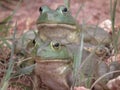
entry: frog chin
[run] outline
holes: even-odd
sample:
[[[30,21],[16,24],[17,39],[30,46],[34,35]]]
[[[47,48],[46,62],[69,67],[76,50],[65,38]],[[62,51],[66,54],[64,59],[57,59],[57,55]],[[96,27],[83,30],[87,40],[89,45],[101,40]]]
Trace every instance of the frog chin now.
[[[41,67],[42,68],[46,69],[46,71],[49,70],[51,70],[51,73],[53,71],[54,73],[54,71],[60,75],[65,72],[68,68],[70,69],[72,65],[72,60],[64,59],[66,60],[56,59],[49,60],[45,60],[41,59],[43,60],[37,60],[36,63],[36,67],[40,67],[39,69],[39,71]]]

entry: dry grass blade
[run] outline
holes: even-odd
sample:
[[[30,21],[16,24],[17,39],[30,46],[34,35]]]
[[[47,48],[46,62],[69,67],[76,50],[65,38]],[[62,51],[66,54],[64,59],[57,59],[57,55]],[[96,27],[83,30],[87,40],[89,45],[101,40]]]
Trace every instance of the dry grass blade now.
[[[112,4],[112,0],[110,0],[110,12],[111,16],[112,28],[112,37],[113,43],[112,41],[115,52],[115,56],[116,55],[118,51],[117,47],[118,49],[118,44],[117,46],[119,34],[119,32],[116,36],[115,29],[115,24],[116,10],[117,4],[117,0],[114,0],[113,5]]]
[[[70,9],[70,0],[64,0],[64,2],[67,8]]]
[[[81,6],[80,4],[80,7],[79,7],[75,16],[75,18],[77,18],[80,12],[84,6],[84,2]]]
[[[14,58],[13,60],[14,52],[15,43],[14,40],[15,40],[16,28],[17,26],[15,26],[13,37],[13,44],[11,48],[11,55],[8,68],[6,74],[3,79],[2,84],[1,90],[6,90],[9,84],[8,84],[11,76],[12,70],[13,72],[14,62]],[[17,23],[15,24],[17,25]]]
[[[73,87],[77,85],[78,82],[77,81],[79,73],[79,71],[78,73],[79,67],[82,61],[82,55],[83,47],[84,43],[83,45],[84,34],[81,34],[81,42],[80,40],[81,44],[78,50],[78,51],[74,57],[73,68],[73,78],[74,82],[73,83]]]
[[[93,87],[101,80],[105,77],[111,74],[118,73],[120,72],[120,70],[115,70],[117,71],[113,71],[105,74],[97,79],[92,85],[90,89],[91,90],[92,90]]]
[[[15,42],[15,37],[17,29],[17,22],[14,29],[13,40],[11,48],[11,54],[8,65],[8,68],[5,75],[4,76],[1,83],[0,90],[7,90],[7,89],[9,85],[9,81],[11,77],[11,74],[13,70],[14,64],[14,56]],[[7,23],[7,20],[8,22],[10,17],[11,19],[18,8],[21,2],[21,0],[20,0],[18,4],[17,4],[15,9],[12,14],[5,19],[3,23],[2,21],[3,25],[5,23]],[[4,40],[4,42],[5,42],[5,41]]]
[[[0,38],[0,39],[2,42],[2,44],[0,46],[1,47],[5,44],[10,50],[11,48],[11,46],[9,42],[7,42],[7,40],[3,37]]]

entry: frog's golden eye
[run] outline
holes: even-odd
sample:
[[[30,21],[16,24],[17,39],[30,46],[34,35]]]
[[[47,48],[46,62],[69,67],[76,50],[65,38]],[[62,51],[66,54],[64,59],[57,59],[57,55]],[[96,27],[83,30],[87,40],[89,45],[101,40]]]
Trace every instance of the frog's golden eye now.
[[[61,46],[62,45],[58,42],[54,41],[55,42],[51,42],[51,44],[50,44],[52,49],[56,50],[60,50]]]

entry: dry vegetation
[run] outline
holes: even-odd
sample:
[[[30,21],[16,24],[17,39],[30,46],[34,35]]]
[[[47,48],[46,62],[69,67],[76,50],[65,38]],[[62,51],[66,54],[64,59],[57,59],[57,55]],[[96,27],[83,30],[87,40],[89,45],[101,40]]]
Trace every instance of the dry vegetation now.
[[[17,71],[16,64],[17,63],[19,58],[22,58],[17,56],[16,57],[14,50],[15,39],[14,34],[21,35],[21,33],[25,32],[32,29],[32,30],[36,29],[35,22],[36,24],[36,20],[39,15],[39,14],[38,10],[40,5],[46,4],[50,6],[51,8],[55,8],[59,5],[63,4],[62,0],[33,0],[21,0],[21,2],[18,1],[20,0],[10,0],[12,1],[6,0],[1,0],[0,3],[0,13],[1,11],[0,20],[0,83],[0,88],[3,87],[4,84],[7,80],[11,82],[5,83],[8,84],[8,89],[5,90],[8,90],[22,90],[24,86],[23,85],[27,86],[24,89],[31,90],[28,86],[31,86],[32,82],[31,76],[29,75],[23,75],[17,78],[12,78],[11,80],[11,75],[9,75],[9,74],[14,73]],[[105,29],[111,34],[113,34],[112,31],[112,25],[107,22],[103,23],[100,23],[109,19],[110,21],[110,16],[109,9],[110,5],[109,0],[85,0],[71,0],[71,6],[72,14],[75,15],[80,5],[81,4],[85,3],[85,4],[80,12],[80,13],[77,18],[80,23],[84,20],[89,24],[98,24]],[[116,11],[115,22],[113,25],[115,26],[115,36],[119,36],[120,26],[120,16],[119,18],[120,11],[119,6],[120,8],[120,3],[119,1],[117,7]],[[115,44],[116,52],[116,54],[112,55],[109,59],[109,61],[113,60],[114,61],[115,59],[119,61],[120,61],[120,39],[119,39],[120,37],[118,37],[119,40],[115,41],[115,39],[112,39],[118,44]],[[113,80],[108,83],[110,88],[112,87],[112,89],[110,90],[118,90],[120,89],[120,88],[119,86],[115,87],[114,83],[118,81],[118,85],[119,85],[120,80],[119,77]],[[74,90],[88,90],[83,88],[79,87],[81,88],[77,88]],[[3,77],[7,77],[7,79],[3,79]],[[9,69],[8,70],[9,66],[8,66],[9,64],[11,68]],[[7,71],[8,73],[8,76],[6,76],[6,75]],[[5,88],[5,87],[1,89],[4,90],[6,89]],[[88,17],[87,19],[86,21],[86,17]],[[3,81],[1,80],[5,80],[6,81]],[[53,3],[50,2],[53,1]],[[119,88],[119,89],[115,89],[118,88]],[[20,2],[20,6],[19,4]]]

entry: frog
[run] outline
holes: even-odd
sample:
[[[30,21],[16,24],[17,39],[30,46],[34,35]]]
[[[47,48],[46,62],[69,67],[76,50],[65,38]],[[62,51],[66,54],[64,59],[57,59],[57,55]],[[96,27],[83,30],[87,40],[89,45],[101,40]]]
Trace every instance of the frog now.
[[[69,90],[71,89],[74,82],[73,74],[74,64],[74,54],[72,49],[70,45],[70,48],[68,44],[65,44],[58,41],[53,41],[55,40],[48,42],[47,42],[39,46],[39,45],[37,46],[36,53],[37,58],[35,59],[36,63],[36,65],[34,71],[34,80],[35,84],[34,88],[36,88],[33,90],[40,90],[38,89],[49,90]],[[90,87],[93,83],[93,82],[103,75],[109,72],[114,71],[115,71],[120,64],[120,63],[113,62],[116,64],[109,64],[111,65],[106,64],[103,60],[102,62],[99,57],[94,53],[94,54],[84,49],[83,48],[82,64],[80,64],[78,72],[79,78],[78,76],[77,81],[79,81],[77,85],[79,86],[81,85],[85,85],[91,78]],[[105,90],[107,87],[105,85],[109,79],[113,78],[114,74],[110,75],[109,75],[99,82],[100,86],[102,84],[101,88],[106,88],[102,90]],[[99,86],[95,87],[93,88],[99,88],[97,87]],[[79,47],[77,46],[76,46],[77,48]],[[83,77],[84,75],[84,79]],[[48,89],[45,89],[46,88]]]
[[[75,52],[77,53],[79,52],[76,52],[80,46],[78,45],[72,44],[66,44],[59,41],[53,40],[52,41],[48,41],[44,42],[45,41],[39,42],[34,42],[36,43],[34,49],[31,49],[34,51],[35,49],[35,58],[33,59],[31,59],[35,61],[35,66],[30,67],[30,71],[27,72],[31,72],[35,75],[33,75],[34,80],[33,80],[35,84],[33,84],[34,89],[32,90],[37,90],[41,89],[45,90],[45,88],[48,90],[56,90],[58,88],[61,90],[70,90],[70,89],[72,86],[74,80],[73,79],[73,66],[75,59],[74,61],[74,56]],[[83,48],[83,52],[82,61],[83,63],[85,61],[86,63],[82,65],[82,71],[80,68],[79,72],[82,72],[82,75],[85,75],[85,79],[83,79],[79,78],[80,82],[83,82],[77,85],[83,84],[82,85],[86,83],[86,79],[93,78],[92,80],[95,80],[104,74],[110,71],[110,69],[107,64],[103,61],[101,61],[99,57],[95,54],[93,54],[89,59],[89,56],[87,61],[86,61],[85,60],[87,56],[88,56],[92,53],[87,50]],[[20,71],[20,75],[22,73],[28,73],[26,72],[26,68],[25,66],[25,71],[23,67],[22,70],[18,70]],[[51,85],[52,82],[55,85]],[[106,78],[105,81],[106,79],[108,80],[110,78]],[[111,77],[113,76],[115,75],[111,75]],[[114,66],[115,65],[111,66],[114,67]],[[81,65],[80,66],[81,68]],[[111,70],[112,72],[112,69]],[[90,75],[92,76],[89,76]]]
[[[77,25],[76,21],[71,15],[67,8],[64,6],[60,6],[55,10],[50,9],[48,6],[41,6],[39,10],[41,14],[39,18],[38,18],[36,23],[38,31],[38,36],[44,41],[48,40],[52,40],[56,38],[57,39],[61,40],[61,42],[67,43],[72,42],[76,42],[77,44],[78,40],[77,36],[79,35],[78,30],[76,26]]]
[[[66,45],[64,45],[64,44],[57,41],[51,40],[53,41],[48,42],[48,41],[41,44],[38,43],[36,46],[37,47],[36,50],[36,57],[35,59],[36,63],[34,71],[34,87],[33,85],[34,89],[32,90],[70,90],[71,85],[72,85],[71,81],[73,80],[69,79],[72,76],[70,76],[72,72],[72,57],[73,57],[71,53],[66,47]]]
[[[37,36],[42,39],[40,40],[47,41],[54,40],[58,40],[65,43],[69,43],[80,44],[81,34],[84,34],[84,46],[88,51],[91,50],[91,52],[94,51],[96,46],[100,44],[106,48],[110,49],[111,37],[111,35],[106,32],[106,31],[99,27],[95,25],[82,25],[84,24],[79,25],[78,21],[72,16],[68,8],[67,8],[63,5],[61,6],[60,6],[55,10],[51,9],[47,6],[41,6],[39,9],[40,15],[37,20],[36,23],[36,25],[38,30],[38,34]],[[110,52],[106,51],[106,55],[107,54]],[[88,48],[92,48],[93,49],[88,49]],[[97,49],[100,50],[102,49]],[[94,46],[94,50],[93,48]],[[104,48],[103,50],[105,50]],[[98,53],[99,55],[99,52]]]

